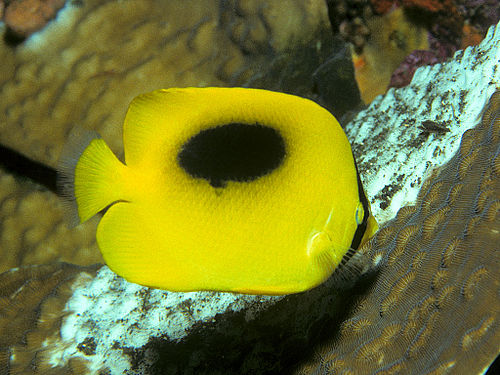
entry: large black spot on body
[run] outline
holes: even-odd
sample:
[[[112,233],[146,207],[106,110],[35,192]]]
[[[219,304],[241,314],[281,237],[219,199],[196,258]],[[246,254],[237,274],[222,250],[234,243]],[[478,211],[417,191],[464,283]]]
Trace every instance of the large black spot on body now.
[[[214,187],[224,187],[227,181],[249,182],[269,173],[278,167],[283,161],[286,153],[284,140],[276,129],[259,124],[232,123],[203,130],[192,137],[182,146],[177,158],[179,164],[187,173],[196,178],[204,178]]]

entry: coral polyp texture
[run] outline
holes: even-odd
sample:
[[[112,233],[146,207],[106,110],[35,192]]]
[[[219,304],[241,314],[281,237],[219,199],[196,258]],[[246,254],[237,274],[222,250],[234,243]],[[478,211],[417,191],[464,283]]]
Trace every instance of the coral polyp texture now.
[[[12,268],[28,264],[44,264],[58,261],[62,261],[85,265],[103,262],[95,240],[95,232],[98,220],[92,220],[73,229],[68,228],[65,216],[65,208],[61,199],[54,194],[33,183],[18,180],[4,171],[0,167],[0,273]]]
[[[385,373],[426,374],[481,374],[499,353],[500,331],[500,271],[499,266],[500,214],[500,90],[492,98],[479,125],[466,131],[462,137],[460,149],[452,159],[424,183],[415,205],[402,208],[395,219],[382,228],[369,244],[368,253],[374,264],[378,264],[379,273],[369,293],[358,302],[352,315],[343,322],[338,337],[318,351],[314,365],[305,367],[301,373],[314,374],[348,373],[359,374]]]
[[[51,350],[57,340],[62,321],[67,313],[64,309],[66,301],[73,292],[72,287],[77,286],[79,281],[95,273],[95,267],[83,267],[62,263],[55,263],[50,265],[36,266],[28,266],[11,270],[0,275],[0,374],[87,374],[84,358],[71,360],[65,368],[54,369],[45,354]]]
[[[450,373],[480,373],[498,353],[498,213],[499,191],[498,104],[494,104],[479,127],[470,130],[480,121],[483,108],[500,85],[500,27],[492,28],[481,45],[457,53],[449,62],[418,69],[410,85],[378,98],[346,127],[375,216],[384,227],[367,247],[360,250],[379,273],[369,277],[364,287],[346,291],[330,281],[306,293],[278,298],[217,293],[173,293],[145,288],[125,281],[104,266],[98,270],[63,264],[23,267],[0,274],[0,374],[73,374],[254,373],[286,373],[303,360],[298,372],[330,373],[343,368],[345,373]],[[308,65],[288,65],[293,43],[315,34],[327,18],[324,1],[288,1],[266,6],[260,1],[208,1],[200,8],[195,1],[187,1],[179,8],[174,1],[90,1],[69,3],[45,29],[14,48],[1,44],[0,53],[4,63],[0,71],[0,137],[3,144],[53,167],[73,122],[96,129],[120,152],[120,125],[130,98],[160,86],[249,84],[290,91],[287,78],[307,73]],[[6,267],[18,267],[21,263],[60,260],[58,253],[68,237],[70,252],[93,246],[92,227],[71,236],[62,225],[62,215],[52,194],[1,174],[2,255]],[[325,50],[321,38],[307,54]],[[313,357],[303,358],[306,351],[316,353]]]
[[[379,222],[383,222],[394,217],[398,209],[405,204],[414,204],[418,192],[422,183],[436,168],[448,161],[457,150],[463,132],[475,125],[488,98],[500,84],[500,27],[491,27],[482,44],[457,52],[449,62],[418,68],[410,85],[400,89],[390,89],[386,95],[377,97],[371,104],[370,111],[361,111],[345,129],[352,146],[368,195],[372,203],[372,211]],[[424,124],[430,123],[438,124],[435,130],[426,131]]]

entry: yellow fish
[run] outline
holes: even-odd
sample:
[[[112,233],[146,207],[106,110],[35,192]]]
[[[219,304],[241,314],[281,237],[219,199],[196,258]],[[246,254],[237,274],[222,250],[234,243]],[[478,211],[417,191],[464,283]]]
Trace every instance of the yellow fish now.
[[[300,97],[258,89],[232,88],[173,88],[140,95],[133,100],[126,115],[123,132],[125,162],[121,163],[102,139],[92,139],[76,161],[74,172],[74,194],[81,223],[108,207],[97,228],[97,242],[107,264],[115,273],[134,283],[174,291],[210,290],[273,295],[301,292],[317,286],[328,278],[351,248],[356,249],[378,229],[359,179],[349,143],[340,125],[328,111],[311,101]]]

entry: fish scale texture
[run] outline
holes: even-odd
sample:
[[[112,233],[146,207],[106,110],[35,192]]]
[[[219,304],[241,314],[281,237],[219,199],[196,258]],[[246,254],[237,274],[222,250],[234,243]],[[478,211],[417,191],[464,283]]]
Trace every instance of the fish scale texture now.
[[[447,374],[477,374],[487,367],[497,353],[500,340],[500,268],[500,92],[496,92],[480,124],[464,133],[459,151],[436,175],[426,181],[420,192],[416,205],[402,208],[395,219],[379,231],[369,244],[369,252],[373,262],[380,265],[379,274],[369,294],[360,301],[351,317],[343,323],[339,337],[318,351],[315,365],[303,367],[301,374]]]

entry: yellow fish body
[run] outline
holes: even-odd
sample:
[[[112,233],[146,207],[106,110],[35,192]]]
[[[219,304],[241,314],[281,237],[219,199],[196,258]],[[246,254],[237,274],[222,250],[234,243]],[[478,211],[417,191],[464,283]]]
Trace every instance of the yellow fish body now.
[[[350,248],[358,246],[374,233],[376,226],[359,180],[350,146],[340,125],[330,113],[312,101],[295,96],[263,90],[238,88],[187,88],[160,90],[138,96],[132,101],[125,119],[123,133],[125,163],[120,162],[102,139],[93,139],[78,159],[74,173],[74,190],[80,221],[85,221],[108,206],[97,228],[97,242],[107,264],[115,273],[134,283],[174,291],[212,290],[274,295],[300,292],[318,285],[330,276]]]

